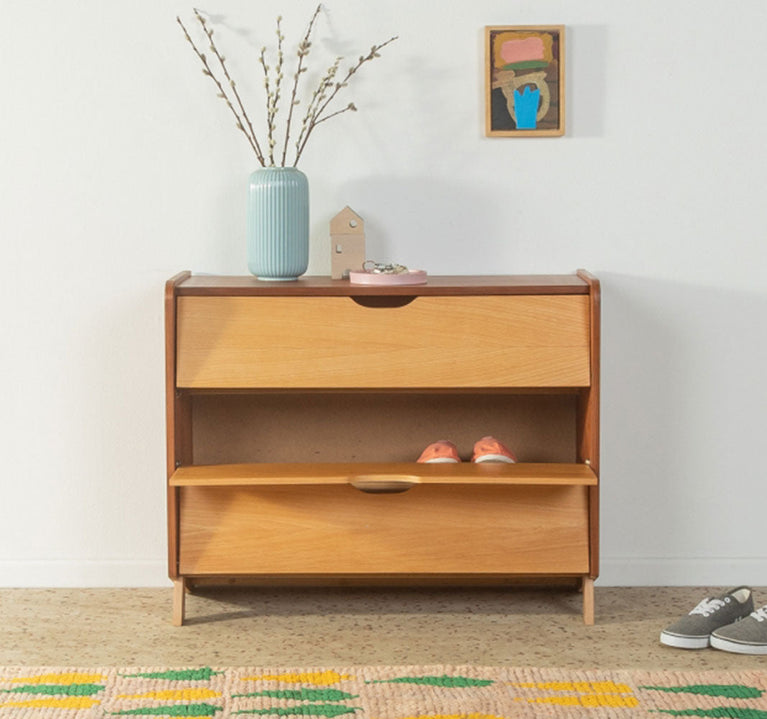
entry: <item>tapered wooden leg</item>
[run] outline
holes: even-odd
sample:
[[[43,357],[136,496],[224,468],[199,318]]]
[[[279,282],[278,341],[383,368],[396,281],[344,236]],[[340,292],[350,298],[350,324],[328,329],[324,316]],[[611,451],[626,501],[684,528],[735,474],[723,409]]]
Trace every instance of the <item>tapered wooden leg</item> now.
[[[173,597],[172,622],[173,626],[182,626],[184,619],[185,601],[186,583],[185,579],[182,577],[174,580]]]
[[[595,609],[594,586],[594,580],[586,575],[583,579],[582,591],[583,593],[583,617],[585,625],[593,625],[595,621]]]

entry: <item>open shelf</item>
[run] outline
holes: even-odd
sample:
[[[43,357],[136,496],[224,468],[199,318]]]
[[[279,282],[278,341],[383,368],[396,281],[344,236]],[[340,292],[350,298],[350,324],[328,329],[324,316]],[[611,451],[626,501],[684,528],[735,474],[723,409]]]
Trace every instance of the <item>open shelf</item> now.
[[[384,481],[388,479],[405,478],[413,484],[529,485],[597,486],[597,477],[589,465],[572,463],[490,463],[424,464],[410,463],[252,463],[183,466],[178,468],[170,478],[170,486],[200,486],[309,485],[349,484],[361,477]]]
[[[520,463],[577,463],[577,415],[578,395],[570,391],[522,394],[478,392],[411,392],[312,391],[261,392],[252,390],[232,394],[191,392],[189,397],[193,442],[192,458],[184,461],[183,465],[228,465],[274,463],[301,464],[300,472],[325,464],[365,463],[370,464],[414,463],[425,447],[438,439],[449,439],[457,445],[464,461],[458,470],[454,467],[449,471],[464,474],[475,441],[486,435],[496,436],[511,448]]]

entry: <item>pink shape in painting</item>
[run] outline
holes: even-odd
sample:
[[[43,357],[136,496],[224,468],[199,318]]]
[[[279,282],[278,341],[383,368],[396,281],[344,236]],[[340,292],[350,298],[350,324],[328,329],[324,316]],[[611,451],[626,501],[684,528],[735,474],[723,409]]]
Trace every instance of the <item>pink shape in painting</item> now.
[[[542,38],[538,37],[530,37],[522,40],[509,40],[503,43],[501,49],[501,56],[505,63],[509,64],[534,60],[544,60],[544,47]]]

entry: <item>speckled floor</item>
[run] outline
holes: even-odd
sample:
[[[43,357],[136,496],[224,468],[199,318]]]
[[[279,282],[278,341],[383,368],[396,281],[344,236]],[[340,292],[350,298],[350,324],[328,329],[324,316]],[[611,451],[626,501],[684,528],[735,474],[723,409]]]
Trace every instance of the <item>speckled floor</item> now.
[[[171,625],[171,589],[0,589],[0,665],[139,666],[176,666],[187,665],[300,667],[409,664],[498,665],[576,668],[742,669],[767,667],[767,656],[741,656],[710,649],[691,652],[660,646],[657,635],[666,625],[695,606],[713,588],[604,588],[596,585],[596,626],[588,627],[581,622],[581,596],[569,590],[504,588],[452,589],[255,589],[249,588],[201,589],[187,599],[187,624],[178,628]],[[758,605],[767,602],[767,588],[754,591]]]

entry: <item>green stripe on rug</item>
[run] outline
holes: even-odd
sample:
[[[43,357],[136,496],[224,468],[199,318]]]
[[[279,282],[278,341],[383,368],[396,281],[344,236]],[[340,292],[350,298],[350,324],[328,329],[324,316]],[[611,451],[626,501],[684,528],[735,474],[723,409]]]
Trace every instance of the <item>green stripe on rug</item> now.
[[[232,712],[236,714],[252,714],[263,715],[288,716],[326,717],[330,718],[346,714],[353,714],[361,709],[358,707],[347,707],[342,705],[332,704],[310,704],[285,707],[275,707],[244,709]]]
[[[694,684],[696,685],[678,686],[643,686],[642,689],[661,691],[672,693],[686,693],[699,695],[743,699],[758,698],[764,694],[764,690],[749,686],[744,685],[724,684]]]
[[[204,703],[198,704],[177,704],[169,706],[159,706],[138,708],[119,711],[110,713],[116,715],[155,716],[186,717],[199,717],[212,716],[217,712],[222,711],[222,707],[217,706]]]
[[[446,688],[455,688],[475,686],[488,686],[493,684],[493,680],[487,679],[474,679],[462,676],[453,676],[444,675],[440,676],[405,676],[389,679],[375,680],[375,683],[397,683],[416,684],[441,687]]]
[[[329,702],[355,698],[357,696],[337,689],[323,689],[304,688],[297,690],[268,690],[243,694],[232,694],[232,698],[267,696],[273,698]]]
[[[705,717],[709,717],[727,719],[763,719],[767,718],[767,711],[744,707],[739,707],[731,706],[729,707],[718,707],[710,709],[667,710],[659,710],[665,713],[674,716]]]

